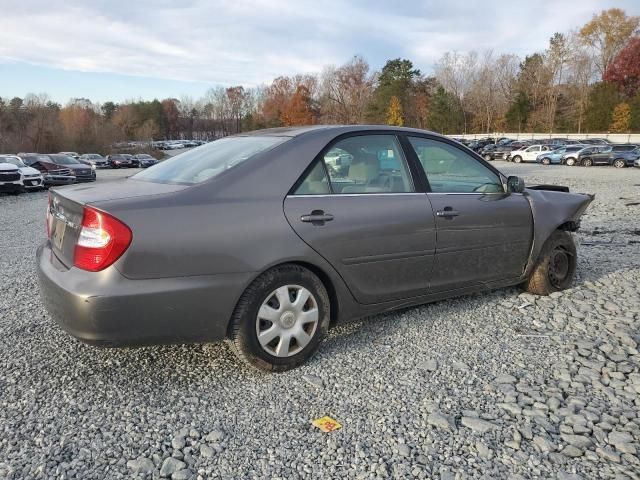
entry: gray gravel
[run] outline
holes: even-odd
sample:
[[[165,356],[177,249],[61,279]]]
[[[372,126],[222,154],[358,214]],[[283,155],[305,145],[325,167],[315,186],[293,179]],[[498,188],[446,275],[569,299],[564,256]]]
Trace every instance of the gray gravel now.
[[[46,193],[0,197],[0,478],[102,479],[107,478],[487,478],[640,478],[640,357],[638,353],[640,313],[640,205],[626,205],[640,202],[640,170],[497,164],[507,173],[520,172],[531,182],[568,184],[572,190],[597,193],[579,234],[579,270],[575,288],[552,297],[535,297],[511,288],[445,301],[338,327],[308,366],[273,376],[252,371],[237,361],[224,344],[214,345],[102,350],[83,345],[65,334],[51,321],[39,302],[33,264],[34,250],[43,239]],[[343,429],[327,434],[312,427],[310,421],[328,414],[343,424]],[[122,176],[132,171],[99,171],[99,178]]]

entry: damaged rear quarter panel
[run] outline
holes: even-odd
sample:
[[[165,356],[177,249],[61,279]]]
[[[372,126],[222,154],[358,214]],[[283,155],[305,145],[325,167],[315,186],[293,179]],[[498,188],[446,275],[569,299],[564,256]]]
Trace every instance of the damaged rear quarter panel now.
[[[534,225],[534,236],[531,250],[525,273],[527,277],[535,265],[543,245],[552,233],[563,225],[566,230],[573,231],[578,230],[581,217],[595,196],[591,194],[573,193],[568,193],[557,191],[526,189],[525,196],[530,203]]]

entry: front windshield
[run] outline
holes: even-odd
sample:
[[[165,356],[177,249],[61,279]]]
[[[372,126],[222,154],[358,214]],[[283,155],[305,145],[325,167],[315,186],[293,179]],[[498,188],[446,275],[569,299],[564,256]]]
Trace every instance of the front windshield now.
[[[66,155],[56,154],[58,155],[50,155],[50,157],[54,162],[54,163],[66,165],[77,164],[81,162],[79,162],[73,158]]]
[[[0,163],[9,163],[21,168],[26,167],[26,166],[22,160],[18,159],[19,158],[4,156],[0,156]]]
[[[289,137],[263,136],[235,136],[221,139],[190,150],[155,165],[146,170],[135,175],[131,178],[138,180],[163,183],[190,184],[196,184],[206,181],[262,152],[266,151],[286,141]]]

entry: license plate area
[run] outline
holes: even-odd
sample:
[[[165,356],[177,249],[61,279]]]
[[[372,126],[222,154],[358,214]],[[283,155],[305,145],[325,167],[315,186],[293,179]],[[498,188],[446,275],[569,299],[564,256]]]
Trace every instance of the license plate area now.
[[[58,218],[55,220],[54,225],[52,240],[53,245],[58,251],[62,251],[66,229],[66,222]]]

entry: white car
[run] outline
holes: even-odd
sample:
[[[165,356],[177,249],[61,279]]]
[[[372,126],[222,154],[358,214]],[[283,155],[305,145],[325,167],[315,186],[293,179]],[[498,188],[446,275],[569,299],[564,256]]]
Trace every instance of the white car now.
[[[520,149],[512,151],[507,157],[507,161],[513,161],[514,163],[529,162],[536,162],[538,157],[541,153],[546,152],[551,150],[551,148],[545,145],[531,145],[533,146],[524,147]]]
[[[38,190],[44,188],[44,181],[41,172],[34,168],[25,165],[20,157],[13,155],[0,155],[0,164],[10,164],[15,168],[17,167],[20,173],[23,188],[27,190]]]
[[[24,190],[24,186],[22,182],[22,176],[19,169],[14,165],[10,163],[4,163],[0,162],[0,192],[5,193],[19,193]]]

